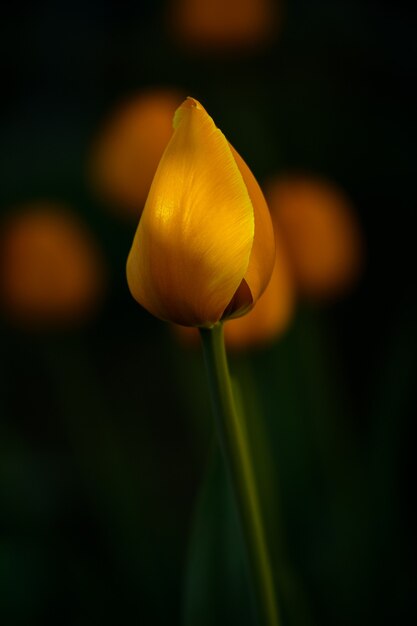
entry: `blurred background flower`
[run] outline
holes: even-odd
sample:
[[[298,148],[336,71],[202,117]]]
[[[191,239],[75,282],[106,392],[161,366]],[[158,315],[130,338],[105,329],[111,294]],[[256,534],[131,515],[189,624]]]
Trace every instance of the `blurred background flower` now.
[[[289,175],[279,177],[269,183],[266,189],[267,200],[274,222],[275,229],[280,232],[289,258],[293,276],[300,294],[315,299],[329,297],[345,292],[353,283],[358,276],[362,263],[363,250],[362,237],[354,210],[346,196],[337,186],[319,178],[304,175]]]
[[[43,327],[79,322],[94,313],[101,303],[105,284],[105,263],[97,244],[79,219],[64,206],[50,202],[35,202],[14,209],[7,218],[3,220],[1,232],[0,281],[0,300],[3,312],[9,320],[30,328]]]
[[[115,212],[137,221],[146,199],[156,168],[173,131],[172,123],[174,112],[185,97],[173,89],[147,89],[118,106],[104,126],[96,141],[91,155],[90,170],[91,183],[96,191]]]
[[[252,52],[271,40],[276,28],[278,14],[281,10],[281,2],[269,0],[173,0],[169,6],[169,30],[175,37],[179,44],[201,53],[223,54],[240,53],[248,50]]]

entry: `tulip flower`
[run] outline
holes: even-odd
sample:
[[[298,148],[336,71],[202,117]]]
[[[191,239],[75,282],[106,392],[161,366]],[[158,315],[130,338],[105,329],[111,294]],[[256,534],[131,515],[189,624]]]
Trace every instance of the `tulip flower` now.
[[[273,230],[268,208],[259,186],[245,162],[230,144],[200,103],[192,98],[187,98],[174,115],[174,132],[159,163],[134,239],[127,263],[127,281],[133,297],[150,312],[161,319],[184,325],[210,328],[220,321],[242,315],[252,309],[269,282],[274,264],[275,247]]]
[[[174,115],[174,132],[159,163],[134,239],[127,263],[127,281],[133,297],[154,315],[164,320],[200,329],[218,435],[232,482],[251,570],[260,623],[270,626],[279,626],[274,586],[250,450],[242,417],[236,409],[224,346],[223,321],[240,316],[251,310],[267,286],[274,266],[275,250],[274,234],[268,209],[260,188],[245,162],[229,143],[199,102],[188,97]]]

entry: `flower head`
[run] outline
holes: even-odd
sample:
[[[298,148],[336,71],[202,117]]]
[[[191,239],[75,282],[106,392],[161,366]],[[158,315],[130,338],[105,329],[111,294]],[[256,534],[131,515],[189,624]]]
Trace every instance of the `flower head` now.
[[[134,239],[127,263],[127,281],[133,297],[149,311],[159,318],[187,326],[209,327],[221,320],[239,316],[250,310],[266,287],[273,269],[275,252],[274,235],[267,205],[258,184],[244,161],[229,143],[199,102],[188,97],[174,115],[174,132],[159,163]]]

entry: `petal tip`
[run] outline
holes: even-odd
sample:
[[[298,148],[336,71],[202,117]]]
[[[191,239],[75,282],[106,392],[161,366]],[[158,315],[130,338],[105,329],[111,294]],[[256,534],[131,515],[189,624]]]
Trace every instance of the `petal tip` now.
[[[177,129],[182,119],[183,119],[184,113],[187,109],[191,109],[204,110],[204,108],[199,101],[192,97],[188,96],[175,112],[173,120],[173,126],[174,130]]]

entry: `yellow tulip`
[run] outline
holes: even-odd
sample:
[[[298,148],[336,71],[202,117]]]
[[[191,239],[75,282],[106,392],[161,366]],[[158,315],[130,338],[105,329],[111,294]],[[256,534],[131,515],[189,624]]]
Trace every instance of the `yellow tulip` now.
[[[267,205],[255,178],[243,160],[229,143],[199,102],[188,97],[174,115],[174,132],[159,163],[134,239],[127,263],[127,281],[133,297],[150,312],[161,319],[188,326],[210,327],[222,320],[242,315],[252,308],[268,284],[274,264],[275,248],[273,229]]]

